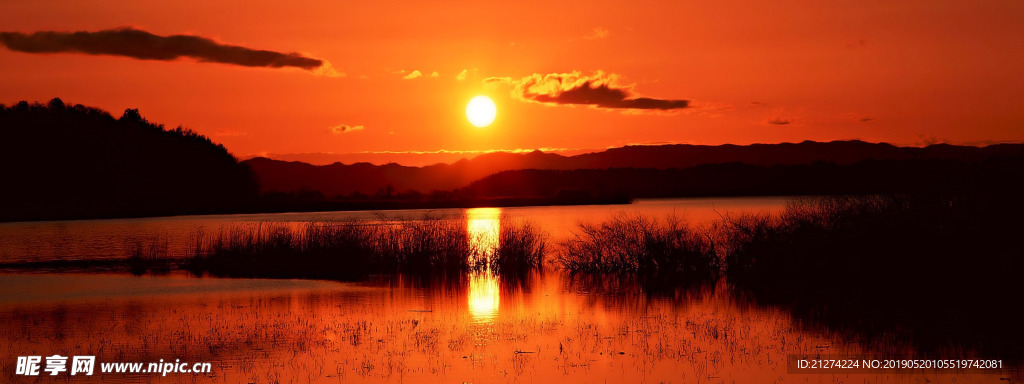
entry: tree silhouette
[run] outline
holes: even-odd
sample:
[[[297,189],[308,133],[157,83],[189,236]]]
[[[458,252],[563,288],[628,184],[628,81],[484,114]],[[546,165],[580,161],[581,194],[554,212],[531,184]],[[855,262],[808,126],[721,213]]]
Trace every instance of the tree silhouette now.
[[[120,119],[120,121],[125,122],[129,122],[140,123],[144,121],[137,109],[129,108],[125,110]]]
[[[199,134],[181,127],[169,131],[143,118],[137,109],[127,109],[119,120],[106,112],[78,104],[71,106],[56,98],[45,105],[20,101],[12,107],[0,107],[0,163],[5,187],[0,190],[0,220],[47,219],[135,216],[234,211],[253,203],[259,186],[250,170],[230,155],[224,147]]]

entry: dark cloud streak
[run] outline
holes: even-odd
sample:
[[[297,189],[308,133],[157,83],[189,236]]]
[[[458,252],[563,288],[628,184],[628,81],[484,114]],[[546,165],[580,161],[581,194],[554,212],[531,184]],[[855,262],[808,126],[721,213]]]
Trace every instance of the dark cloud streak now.
[[[524,95],[537,101],[561,104],[576,104],[593,105],[603,108],[652,109],[666,110],[684,108],[690,104],[687,100],[668,100],[648,98],[629,98],[629,93],[623,89],[612,88],[606,84],[595,87],[589,82],[585,82],[579,87],[563,91],[554,96],[545,94],[531,95]]]
[[[517,80],[509,78],[489,78],[484,82],[497,82],[514,85],[513,95],[521,100],[552,105],[588,105],[597,108],[647,110],[670,110],[688,108],[690,103],[686,100],[639,97],[632,98],[632,86],[621,86],[616,84],[618,77],[617,75],[600,72],[587,76],[577,71],[572,73],[540,75],[536,74]]]
[[[29,34],[17,32],[0,32],[0,43],[13,51],[29,53],[79,53],[95,55],[109,55],[129,57],[137,59],[170,61],[183,57],[193,58],[201,62],[223,63],[251,67],[267,67],[271,68],[292,67],[311,70],[321,67],[326,63],[322,60],[306,57],[296,53],[283,53],[265,50],[259,50],[219,43],[211,39],[198,36],[186,35],[159,36],[145,31],[131,28],[119,28],[92,32],[83,31],[73,32],[42,31]]]

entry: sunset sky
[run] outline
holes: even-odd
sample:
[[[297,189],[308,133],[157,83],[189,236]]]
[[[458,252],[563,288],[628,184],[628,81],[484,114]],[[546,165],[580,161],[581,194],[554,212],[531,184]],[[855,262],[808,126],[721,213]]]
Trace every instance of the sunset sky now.
[[[570,154],[630,144],[740,144],[857,139],[915,146],[939,142],[976,145],[1024,141],[1024,1],[590,1],[583,2],[263,1],[0,1],[0,102],[9,105],[20,100],[44,102],[52,98],[106,109],[117,115],[126,108],[136,108],[151,121],[190,128],[223,144],[240,159],[258,155],[319,163],[365,161],[418,165],[473,156],[481,151],[542,149]],[[489,95],[497,106],[497,119],[488,127],[476,128],[466,119],[466,103],[476,95]],[[199,52],[176,58],[181,49]]]

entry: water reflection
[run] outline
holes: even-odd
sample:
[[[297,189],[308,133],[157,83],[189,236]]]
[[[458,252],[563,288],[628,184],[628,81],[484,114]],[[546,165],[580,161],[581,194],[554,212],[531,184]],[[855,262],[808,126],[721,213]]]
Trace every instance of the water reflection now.
[[[490,260],[498,246],[500,225],[501,208],[472,208],[466,210],[467,222],[467,229],[473,253],[470,260],[471,264],[484,263],[486,269],[490,269]]]
[[[494,321],[498,314],[500,301],[500,291],[497,277],[489,271],[474,272],[470,277],[468,295],[468,304],[471,317],[478,322],[485,322],[489,323]]]
[[[186,374],[109,376],[114,382],[233,383],[301,382],[305,383],[534,382],[590,383],[597,382],[671,382],[750,383],[790,382],[833,383],[1019,382],[1018,378],[995,374],[969,375],[959,372],[871,375],[822,374],[788,375],[787,355],[860,354],[880,350],[891,356],[913,356],[915,351],[881,341],[876,350],[841,333],[819,331],[791,318],[786,310],[737,304],[722,290],[681,303],[677,300],[634,294],[638,289],[611,277],[594,282],[621,289],[621,293],[595,294],[601,290],[582,281],[568,292],[563,285],[567,278],[554,272],[537,277],[531,290],[504,290],[501,316],[481,324],[466,311],[466,297],[449,290],[398,286],[378,287],[355,283],[251,279],[200,279],[178,276],[62,275],[58,274],[0,275],[0,345],[1,356],[95,354],[98,362],[178,360],[214,362],[211,376]],[[16,358],[1,358],[0,383],[27,382],[15,374]],[[2,300],[42,287],[54,287],[26,301]],[[489,285],[497,296],[498,282]],[[82,382],[65,374],[67,382]]]
[[[482,267],[470,275],[468,294],[468,306],[471,317],[478,322],[490,323],[494,321],[498,314],[500,301],[500,289],[497,277],[491,267],[491,260],[499,244],[499,239],[501,208],[473,208],[467,210],[467,230],[473,252],[470,256],[470,263]]]
[[[376,222],[381,218],[371,211],[322,212],[184,216],[129,219],[0,223],[0,262],[22,262],[64,260],[101,260],[127,257],[139,246],[148,247],[156,240],[165,245],[164,253],[175,258],[187,255],[198,231],[212,237],[235,228],[256,225],[299,225],[313,221],[357,221]],[[493,243],[497,241],[497,217],[527,218],[548,233],[552,241],[568,238],[579,222],[600,223],[616,212],[634,213],[660,218],[673,213],[685,216],[690,224],[698,225],[720,220],[722,214],[729,212],[739,213],[780,212],[790,199],[786,197],[744,197],[740,198],[699,198],[639,200],[633,204],[615,205],[519,207],[501,209],[485,208],[468,210],[470,227],[476,224],[493,229],[471,228],[472,232],[493,234]],[[396,210],[388,213],[389,218],[416,220],[427,214],[439,216],[458,215],[463,210]]]

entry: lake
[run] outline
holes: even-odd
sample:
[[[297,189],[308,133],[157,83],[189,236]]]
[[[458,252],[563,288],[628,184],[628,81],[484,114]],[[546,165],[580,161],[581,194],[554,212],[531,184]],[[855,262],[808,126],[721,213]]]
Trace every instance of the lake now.
[[[52,378],[15,376],[17,356],[96,355],[96,377],[60,375],[60,380],[122,382],[332,383],[345,382],[470,382],[575,383],[608,382],[744,383],[759,382],[1004,382],[999,374],[789,374],[787,357],[883,352],[895,355],[913,355],[913,348],[896,341],[867,343],[853,335],[812,326],[795,319],[784,309],[759,306],[735,299],[723,283],[708,287],[653,293],[624,278],[572,276],[550,268],[513,281],[484,271],[429,282],[398,276],[376,276],[364,282],[199,278],[178,271],[161,276],[108,273],[3,272],[0,276],[0,324],[0,374],[5,382],[50,382]],[[214,233],[238,226],[299,223],[315,220],[363,220],[370,223],[383,218],[417,219],[429,214],[465,217],[474,247],[495,247],[501,217],[531,221],[547,232],[553,244],[571,235],[577,223],[598,223],[615,215],[678,216],[695,225],[707,225],[728,215],[780,212],[791,199],[782,197],[643,200],[627,205],[498,208],[424,211],[294,213],[15,223],[0,224],[0,248],[5,262],[121,258],[140,244],[164,244],[168,257],[180,257],[196,232]],[[161,362],[211,363],[210,373],[99,373],[101,362]]]
[[[67,260],[95,260],[127,257],[137,247],[149,248],[154,245],[162,248],[171,257],[180,257],[184,254],[193,237],[200,233],[209,235],[239,227],[260,225],[297,224],[313,221],[380,220],[384,217],[391,219],[419,219],[426,215],[441,216],[465,216],[470,209],[438,209],[433,210],[355,211],[185,216],[127,219],[56,221],[0,223],[0,262],[13,262]],[[695,225],[720,219],[720,215],[759,212],[779,212],[791,198],[783,197],[731,198],[654,199],[638,200],[634,204],[611,205],[554,206],[476,209],[472,212],[485,212],[488,217],[497,215],[529,220],[547,232],[554,241],[569,236],[578,223],[599,223],[614,214],[637,214],[661,218],[673,213]]]

